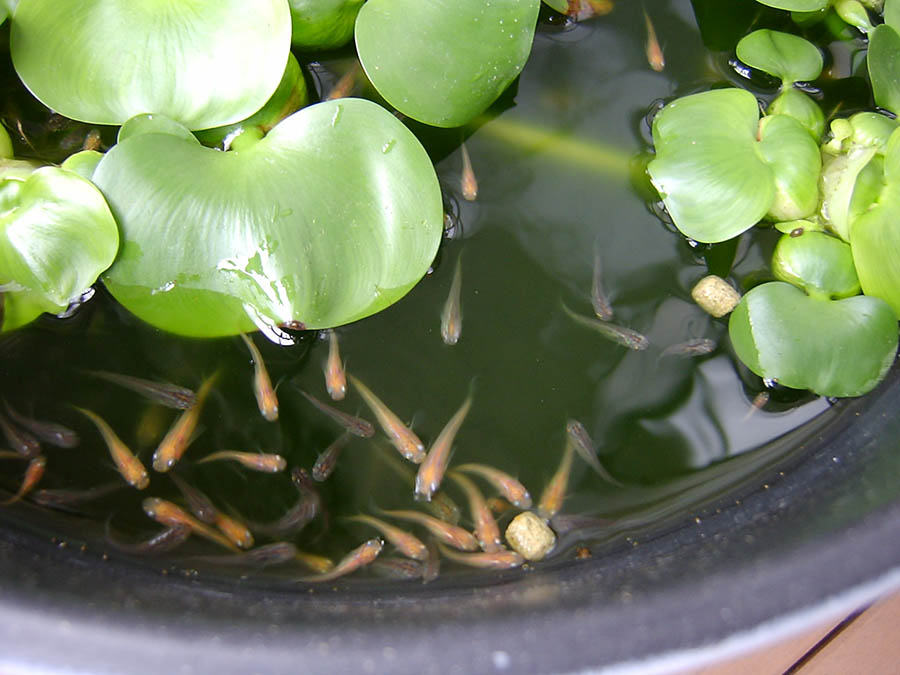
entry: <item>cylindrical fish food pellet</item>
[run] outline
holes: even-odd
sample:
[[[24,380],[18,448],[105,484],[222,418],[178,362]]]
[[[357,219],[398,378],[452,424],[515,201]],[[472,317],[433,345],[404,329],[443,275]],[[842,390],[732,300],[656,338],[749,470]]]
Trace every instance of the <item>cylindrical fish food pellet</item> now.
[[[694,287],[691,292],[692,299],[705,311],[714,317],[719,318],[731,312],[740,301],[741,296],[730,284],[720,277],[715,275],[710,275],[701,279]]]
[[[532,561],[541,560],[553,549],[556,543],[556,536],[547,523],[533,512],[525,511],[516,516],[507,527],[505,538],[512,548],[526,559]]]

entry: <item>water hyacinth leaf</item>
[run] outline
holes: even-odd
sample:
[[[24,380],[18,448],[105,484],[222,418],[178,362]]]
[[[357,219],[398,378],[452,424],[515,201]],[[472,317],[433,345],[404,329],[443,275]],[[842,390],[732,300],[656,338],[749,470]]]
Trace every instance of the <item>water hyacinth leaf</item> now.
[[[371,83],[387,101],[405,115],[424,123],[440,127],[453,127],[465,124],[483,112],[509,85],[520,73],[530,53],[540,4],[540,0],[390,0],[368,0],[357,16],[355,38],[360,61]]]
[[[894,184],[887,188],[879,203],[854,221],[851,230],[851,249],[863,292],[867,295],[880,298],[889,304],[896,316],[900,318],[900,231],[897,226],[897,214],[900,209],[900,185]]]
[[[848,24],[856,28],[863,33],[868,33],[872,31],[874,27],[871,22],[866,7],[858,0],[834,0],[834,8],[838,16]]]
[[[786,87],[797,81],[813,81],[820,75],[823,65],[823,58],[818,48],[803,38],[787,33],[762,28],[753,32],[741,39],[736,48],[737,57],[747,65],[770,74],[782,80]]]
[[[828,6],[831,0],[756,0],[761,4],[778,9],[801,12],[813,12],[821,10]]]
[[[292,23],[292,45],[305,50],[322,49],[335,49],[349,42],[353,35],[354,24],[360,8],[365,0],[288,0],[290,7]]]
[[[380,106],[361,99],[343,99],[309,106],[286,118],[255,144],[225,153],[204,147],[188,133],[154,133],[149,126],[110,149],[97,168],[93,179],[107,197],[124,233],[122,253],[103,279],[111,292],[126,308],[153,325],[182,335],[205,336],[228,335],[271,324],[324,328],[350,322],[379,311],[399,299],[424,275],[433,260],[442,231],[442,199],[434,169],[423,147],[402,123]]]
[[[544,3],[559,13],[566,14],[568,10],[569,6],[569,0],[543,0]]]
[[[900,2],[897,0],[885,0],[883,10],[883,18],[885,23],[900,32]]]
[[[821,199],[820,212],[823,219],[836,234],[846,241],[850,240],[850,211],[857,180],[859,175],[876,154],[876,147],[854,146],[845,154],[834,156],[826,156],[820,180]]]
[[[801,290],[785,282],[771,282],[755,287],[745,295],[729,320],[729,332],[736,354],[756,374],[792,388],[810,390],[820,395],[841,397],[861,395],[871,390],[886,374],[896,355],[898,335],[896,319],[890,307],[880,299],[866,296],[857,296],[839,300],[826,300],[809,297]]]
[[[792,117],[800,122],[817,142],[821,139],[825,127],[824,114],[818,104],[803,92],[795,88],[788,88],[783,91],[772,101],[767,109],[767,115],[786,115]]]
[[[759,119],[759,107],[753,94],[739,89],[720,89],[683,97],[668,104],[653,119],[653,135],[657,156],[648,165],[648,171],[676,226],[685,236],[701,242],[714,243],[729,239],[754,226],[770,209],[775,199],[774,171],[758,156],[756,138]]]
[[[221,144],[229,136],[233,137],[248,129],[255,127],[264,134],[275,126],[279,121],[308,103],[308,94],[305,80],[298,62],[293,54],[289,54],[288,61],[282,79],[274,93],[262,108],[248,118],[237,123],[196,132],[197,138],[206,145],[213,146]]]
[[[900,36],[896,30],[887,24],[882,24],[869,34],[869,47],[867,57],[867,65],[876,104],[896,114],[900,113]]]
[[[9,41],[14,67],[29,90],[44,104],[67,117],[90,123],[119,125],[136,114],[152,112],[168,115],[191,129],[202,129],[236,122],[258,111],[275,90],[284,70],[290,46],[290,14],[285,0],[192,0],[188,2],[162,2],[158,0],[100,0],[60,3],[53,0],[28,0],[17,7]]]
[[[818,181],[821,170],[821,156],[818,146],[806,128],[794,118],[784,115],[769,115],[762,119],[759,128],[760,141],[757,146],[760,156],[774,172],[775,196],[768,213],[775,220],[791,220],[804,218],[813,214],[818,204]]]
[[[93,174],[99,161],[103,158],[103,153],[93,150],[84,150],[71,155],[64,160],[60,167],[67,170],[72,171],[86,180],[92,180]]]
[[[0,159],[11,159],[14,154],[12,143],[8,133],[4,127],[0,126]]]
[[[7,304],[14,302],[17,294],[22,293],[21,304],[29,309],[18,314],[24,316],[40,306],[41,311],[60,312],[74,299],[81,295],[114,260],[119,246],[119,232],[110,210],[99,191],[89,182],[73,172],[55,167],[41,167],[26,177],[5,178],[0,185],[0,198],[3,212],[0,218],[0,284],[8,289]]]
[[[819,232],[805,230],[798,236],[786,235],[779,239],[772,257],[772,272],[777,279],[790,283],[805,291],[810,296],[826,299],[837,299],[857,295],[860,291],[860,286],[849,245],[833,236]]]

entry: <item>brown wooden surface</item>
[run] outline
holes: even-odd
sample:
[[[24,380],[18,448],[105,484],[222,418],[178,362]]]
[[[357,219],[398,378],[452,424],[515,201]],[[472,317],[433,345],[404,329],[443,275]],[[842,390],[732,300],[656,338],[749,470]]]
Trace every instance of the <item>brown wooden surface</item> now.
[[[896,593],[863,609],[822,624],[801,634],[733,660],[684,673],[684,675],[806,675],[900,675],[900,593]]]

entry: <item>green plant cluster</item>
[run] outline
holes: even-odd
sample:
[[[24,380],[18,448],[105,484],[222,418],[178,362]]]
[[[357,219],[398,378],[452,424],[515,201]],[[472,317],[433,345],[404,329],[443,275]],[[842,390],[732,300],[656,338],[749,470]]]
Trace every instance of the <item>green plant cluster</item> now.
[[[0,19],[9,18],[11,63],[27,89],[48,108],[82,123],[120,126],[116,144],[106,152],[84,151],[53,168],[13,158],[9,137],[0,134],[0,292],[3,332],[17,328],[44,312],[60,313],[99,278],[124,307],[155,326],[182,335],[209,337],[260,329],[277,339],[280,327],[324,328],[354,321],[385,308],[408,292],[432,264],[443,230],[442,197],[432,162],[416,136],[393,112],[432,126],[458,127],[481,115],[518,75],[530,53],[541,0],[460,0],[450,3],[407,0],[99,0],[60,3],[53,0],[7,0],[0,4]],[[356,97],[311,103],[306,78],[294,54],[336,49],[352,41],[366,77],[389,107]]]
[[[647,171],[679,231],[695,241],[712,243],[730,240],[760,223],[783,232],[772,259],[773,280],[750,289],[730,317],[729,332],[737,357],[755,373],[780,384],[831,396],[855,396],[868,392],[882,379],[896,357],[900,306],[900,132],[895,116],[900,110],[900,43],[897,0],[862,3],[822,2],[762,2],[792,12],[835,12],[868,36],[867,70],[876,105],[889,112],[863,112],[832,120],[826,131],[823,110],[796,83],[818,79],[824,64],[818,47],[795,34],[763,29],[750,32],[735,47],[740,62],[780,79],[780,91],[761,115],[756,96],[741,88],[713,90],[676,99],[657,113],[652,128],[656,154]],[[868,18],[874,13],[877,25],[864,27],[847,19],[852,3]]]

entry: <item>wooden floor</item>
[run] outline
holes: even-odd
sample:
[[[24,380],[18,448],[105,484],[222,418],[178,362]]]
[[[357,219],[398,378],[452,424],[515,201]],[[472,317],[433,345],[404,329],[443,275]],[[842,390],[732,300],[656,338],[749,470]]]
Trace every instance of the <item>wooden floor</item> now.
[[[900,592],[834,621],[827,623],[805,633],[738,659],[685,673],[686,675],[900,675]]]

